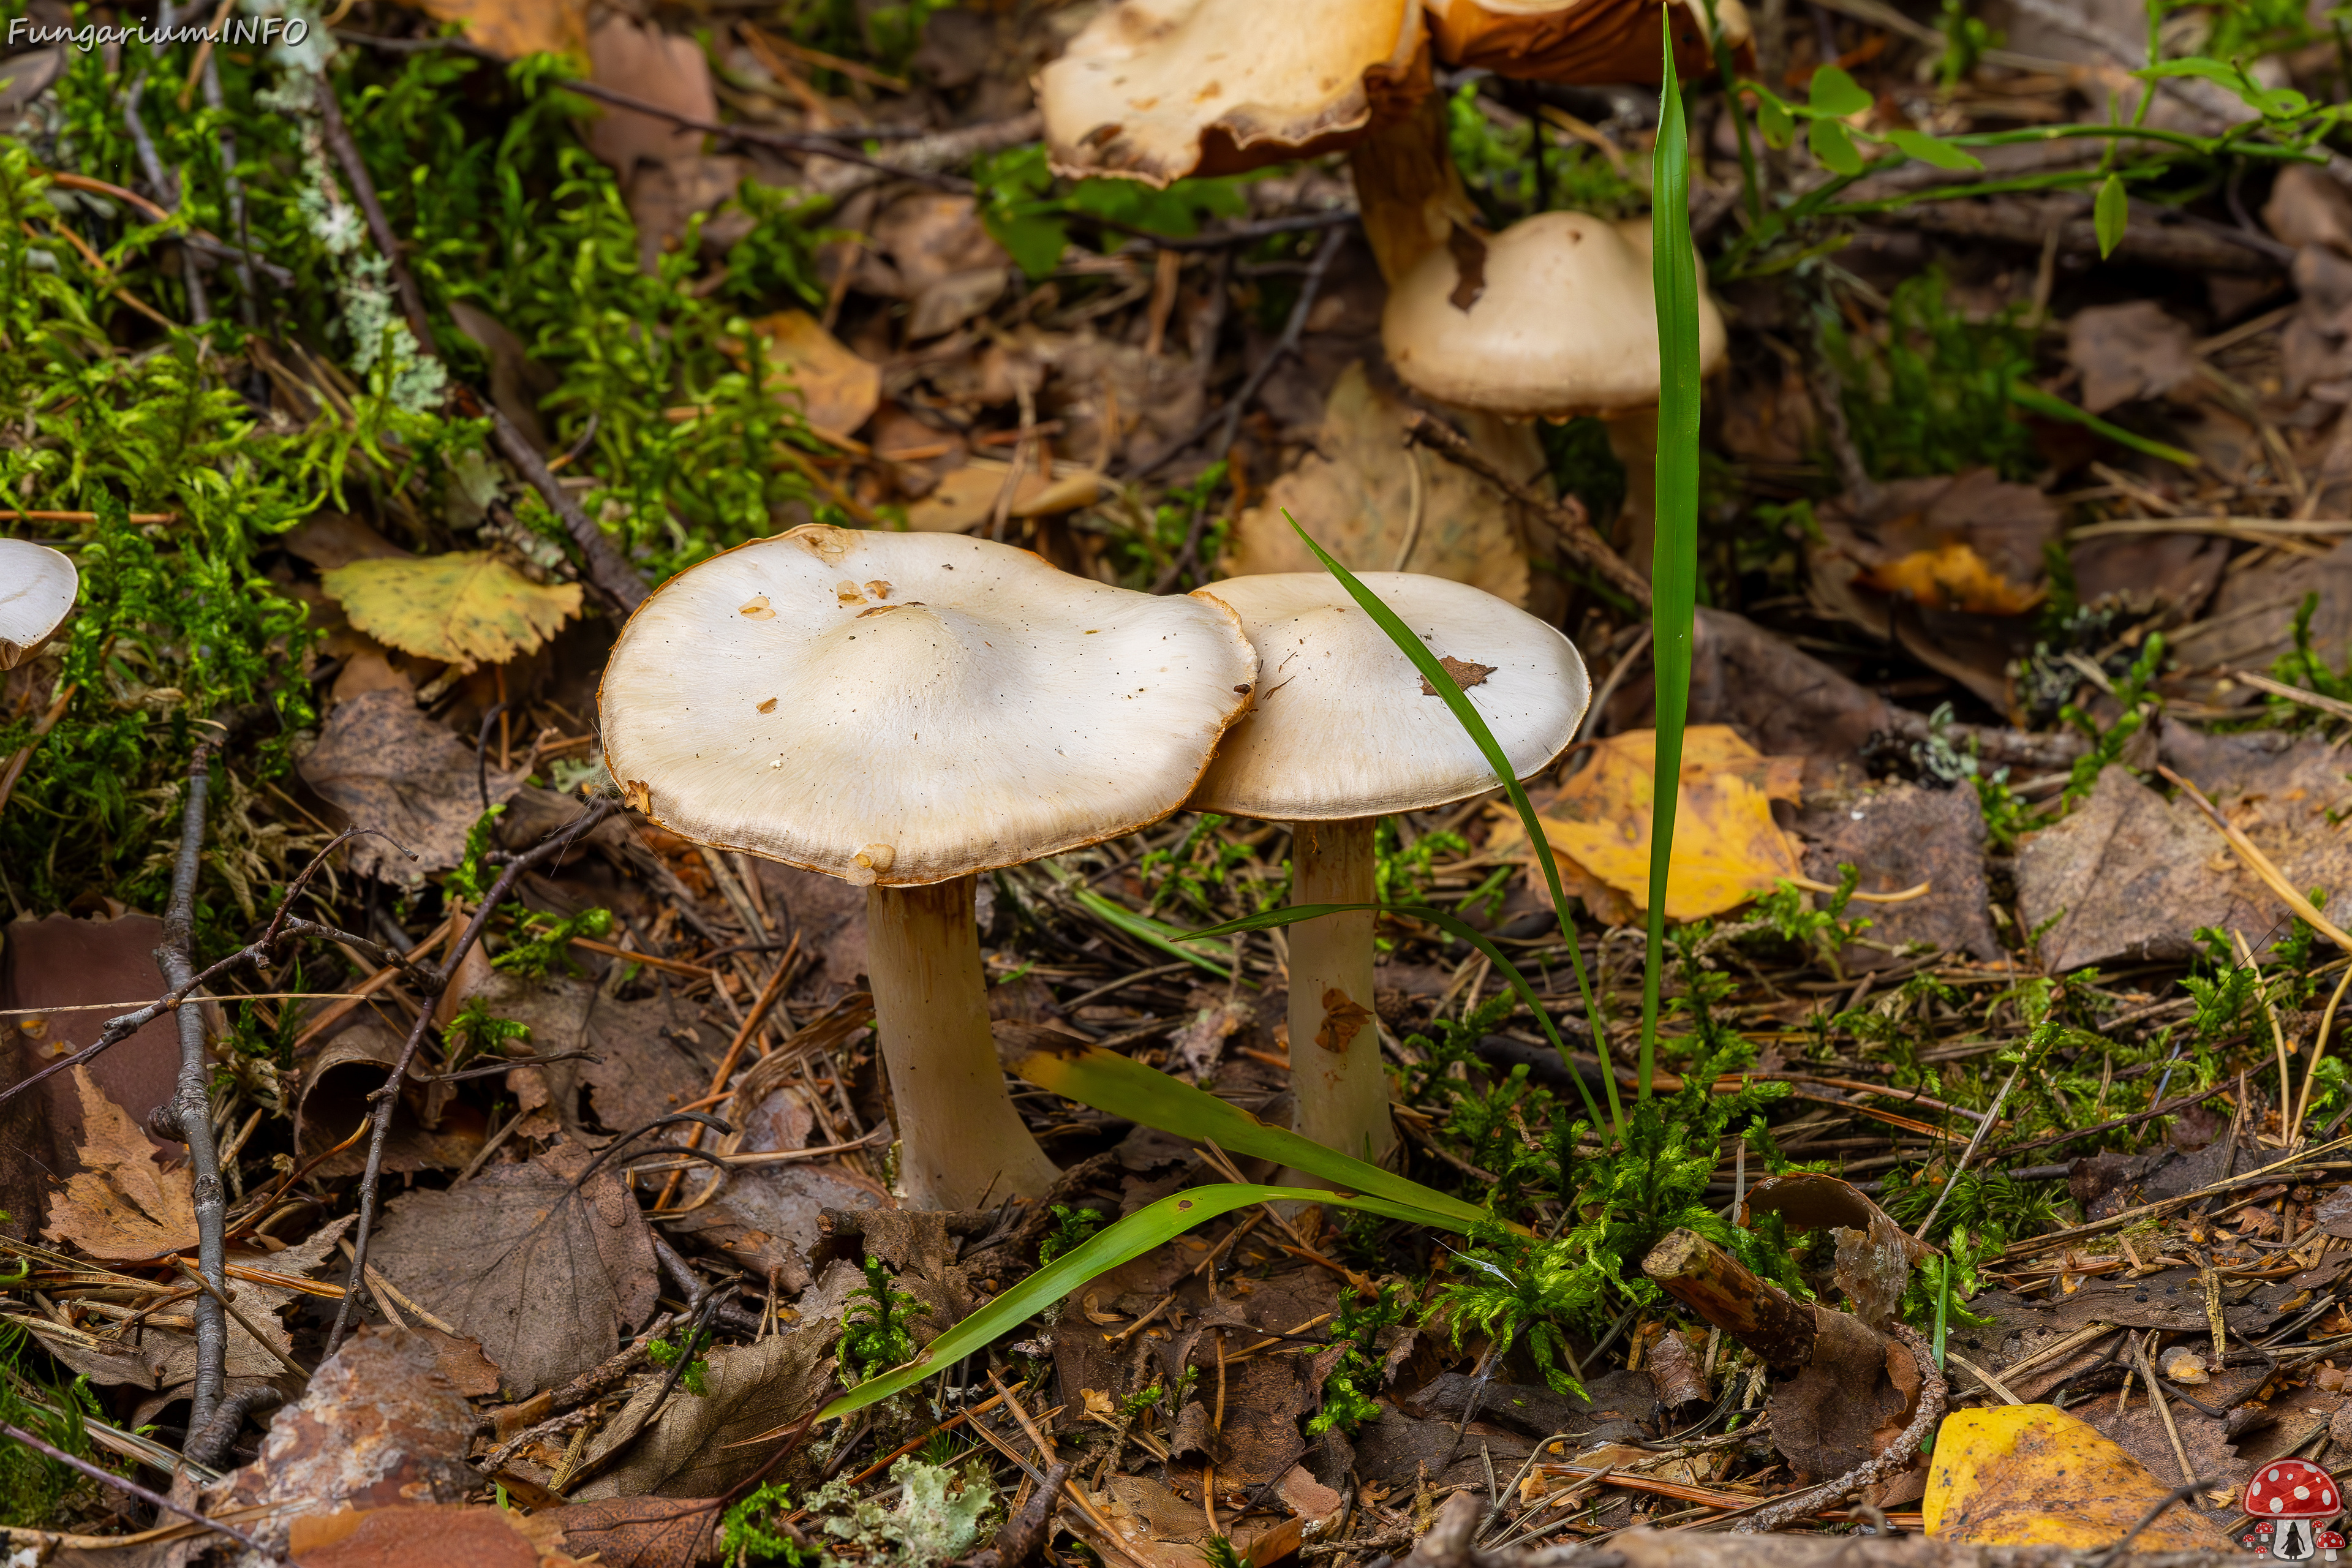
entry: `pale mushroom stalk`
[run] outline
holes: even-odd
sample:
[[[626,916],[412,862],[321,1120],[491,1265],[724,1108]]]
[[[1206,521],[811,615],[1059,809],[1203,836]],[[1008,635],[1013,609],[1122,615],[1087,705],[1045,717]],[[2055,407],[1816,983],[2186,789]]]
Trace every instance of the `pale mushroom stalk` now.
[[[1302,573],[1233,577],[1195,592],[1232,607],[1259,654],[1262,689],[1192,795],[1192,807],[1292,824],[1292,906],[1375,901],[1378,818],[1475,797],[1498,782],[1485,756],[1411,661],[1328,574]],[[1547,768],[1569,744],[1589,700],[1590,684],[1577,650],[1557,628],[1475,587],[1423,574],[1369,571],[1359,579],[1402,618],[1465,688],[1519,778]],[[1374,916],[1368,911],[1322,916],[1289,926],[1289,1046],[1296,1131],[1348,1154],[1377,1162],[1395,1142],[1374,1004]]]
[[[936,1200],[940,1207],[974,1208],[1013,1194],[1035,1198],[1050,1189],[1058,1173],[1007,1100],[990,1026],[984,974],[973,915],[975,878],[967,876],[917,888],[871,886],[867,894],[868,975],[877,1010],[876,1028],[898,1123],[923,1135],[901,1139],[898,1174],[909,1193]]]
[[[1197,599],[1153,597],[1062,574],[1028,551],[960,536],[804,527],[740,547],[678,574],[647,598],[618,638],[599,697],[607,768],[632,806],[680,836],[839,878],[868,890],[868,972],[893,1105],[901,1188],[912,1205],[952,1209],[1045,1194],[1057,1173],[1011,1104],[992,1042],[972,896],[977,874],[1084,847],[1160,821],[1181,805],[1255,686],[1256,658],[1232,611]]]
[[[1293,1130],[1331,1148],[1378,1164],[1394,1144],[1389,1087],[1381,1064],[1374,1003],[1374,915],[1368,911],[1326,915],[1287,927],[1289,1052],[1295,1102]],[[1291,824],[1292,873],[1291,905],[1367,904],[1376,900],[1376,816]]]

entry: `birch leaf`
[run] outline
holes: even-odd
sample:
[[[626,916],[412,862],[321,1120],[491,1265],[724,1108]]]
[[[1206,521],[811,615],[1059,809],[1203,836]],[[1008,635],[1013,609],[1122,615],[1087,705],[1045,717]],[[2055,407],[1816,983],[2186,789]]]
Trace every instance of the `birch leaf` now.
[[[582,592],[577,584],[536,584],[490,552],[460,552],[439,556],[359,560],[323,574],[323,587],[341,604],[352,626],[380,641],[418,656],[457,665],[468,672],[481,663],[500,664],[535,650],[581,608]]]

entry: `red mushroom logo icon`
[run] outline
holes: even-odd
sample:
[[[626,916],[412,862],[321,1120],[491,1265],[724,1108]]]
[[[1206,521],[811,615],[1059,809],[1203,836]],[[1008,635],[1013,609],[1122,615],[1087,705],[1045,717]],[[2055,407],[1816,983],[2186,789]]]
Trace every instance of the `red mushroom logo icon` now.
[[[2343,1547],[2343,1538],[2334,1531],[2321,1531],[2316,1527],[2343,1510],[2342,1499],[2334,1479],[2325,1470],[2305,1461],[2286,1459],[2263,1467],[2247,1485],[2242,1506],[2257,1522],[2256,1537],[2264,1524],[2270,1526],[2268,1541],[2251,1541],[2258,1553],[2288,1563],[2314,1560],[2325,1547],[2331,1562]]]

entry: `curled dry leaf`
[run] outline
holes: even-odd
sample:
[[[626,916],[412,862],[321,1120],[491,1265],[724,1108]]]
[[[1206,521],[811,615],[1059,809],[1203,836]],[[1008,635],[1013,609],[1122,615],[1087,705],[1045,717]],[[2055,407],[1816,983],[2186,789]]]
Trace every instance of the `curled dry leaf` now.
[[[764,354],[772,389],[781,401],[798,411],[812,427],[825,433],[848,436],[866,424],[880,403],[881,368],[844,345],[805,311],[794,310],[778,313],[751,323],[765,339]]]
[[[463,856],[467,830],[480,813],[478,776],[486,779],[491,802],[506,801],[523,784],[522,775],[490,768],[478,776],[477,757],[450,731],[420,712],[407,696],[396,691],[373,691],[339,704],[329,713],[319,742],[299,763],[304,780],[355,826],[376,829],[418,857],[415,860],[373,835],[353,840],[348,848],[352,871],[411,887],[421,885],[425,874],[457,867]]]
[[[458,552],[438,556],[357,560],[323,574],[324,590],[340,603],[353,626],[386,645],[471,671],[480,663],[500,664],[537,649],[581,608],[582,590],[576,583],[537,584],[494,552]]]
[[[509,1394],[527,1394],[559,1384],[599,1363],[621,1336],[641,1323],[655,1305],[656,1291],[651,1234],[633,1198],[608,1168],[578,1184],[593,1156],[569,1142],[530,1163],[494,1165],[460,1188],[408,1192],[389,1204],[371,1258],[393,1284],[453,1326],[476,1338],[499,1369]]]
[[[1799,874],[1795,847],[1771,815],[1772,800],[1796,801],[1802,764],[1798,758],[1764,757],[1725,725],[1696,725],[1686,731],[1678,795],[1674,862],[1668,880],[1666,915],[1675,921],[1694,920],[1723,912],[1773,889],[1779,879]],[[1637,909],[1646,908],[1654,810],[1651,781],[1655,754],[1655,731],[1624,731],[1595,744],[1591,763],[1561,789],[1538,818],[1553,848]],[[1496,827],[1508,839],[1508,823]]]
[[[298,1505],[304,1511],[360,1510],[424,1503],[456,1503],[480,1479],[463,1460],[476,1423],[473,1409],[436,1370],[434,1346],[415,1334],[363,1327],[317,1371],[301,1400],[274,1417],[257,1458],[205,1490],[208,1512],[262,1504]],[[286,1549],[295,1510],[289,1508],[250,1520],[246,1526],[266,1547]]]
[[[1899,1304],[1908,1282],[1911,1268],[1935,1254],[1935,1249],[1910,1236],[1864,1193],[1841,1178],[1813,1172],[1762,1179],[1750,1189],[1742,1215],[1743,1225],[1752,1225],[1757,1215],[1778,1212],[1790,1231],[1831,1230],[1836,1242],[1834,1278],[1858,1318],[1872,1327],[1883,1327]]]
[[[708,1497],[725,1492],[769,1460],[787,1432],[831,1393],[837,1322],[811,1321],[749,1345],[719,1345],[707,1354],[706,1394],[694,1396],[676,1388],[656,1413],[660,1380],[647,1381],[592,1441],[583,1458],[586,1468],[617,1457],[612,1468],[586,1483],[576,1494],[582,1500],[630,1499],[649,1493],[676,1497]]]
[[[1923,1512],[1927,1535],[1983,1545],[2104,1546],[2117,1541],[2171,1489],[2168,1484],[2086,1424],[2050,1405],[2025,1405],[1958,1411],[1945,1420],[1937,1436]],[[2218,1550],[2231,1544],[2210,1520],[2178,1507],[2150,1524],[2135,1543],[2142,1551]]]

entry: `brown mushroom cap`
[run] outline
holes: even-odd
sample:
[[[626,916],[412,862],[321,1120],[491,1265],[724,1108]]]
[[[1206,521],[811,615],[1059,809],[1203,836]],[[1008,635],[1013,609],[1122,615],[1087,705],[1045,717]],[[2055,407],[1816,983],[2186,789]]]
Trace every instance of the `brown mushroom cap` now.
[[[1093,19],[1035,81],[1053,167],[1066,177],[1123,175],[1161,186],[1184,176],[1232,174],[1348,146],[1376,122],[1402,113],[1428,90],[1421,6],[1410,0],[1119,0]]]
[[[1465,293],[1462,256],[1454,247],[1432,250],[1392,290],[1385,307],[1381,334],[1391,364],[1407,384],[1440,402],[1514,416],[1558,418],[1650,407],[1659,402],[1660,367],[1648,218],[1610,222],[1586,214],[1560,211],[1536,215],[1484,241],[1483,267],[1467,309],[1454,301]],[[1702,367],[1711,369],[1723,361],[1728,344],[1721,317],[1706,292],[1701,274],[1699,341]]]
[[[1561,83],[1657,82],[1663,75],[1661,31],[1666,8],[1656,0],[1426,0],[1427,18],[1437,57],[1454,67],[1486,68],[1504,77]],[[1713,68],[1703,0],[1685,0],[1675,13],[1676,69],[1685,78]],[[1728,44],[1737,51],[1751,48],[1752,27],[1741,0],[1716,0],[1717,13]]]

